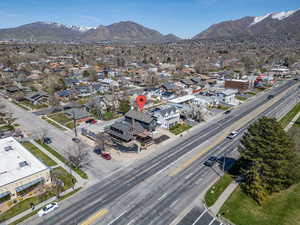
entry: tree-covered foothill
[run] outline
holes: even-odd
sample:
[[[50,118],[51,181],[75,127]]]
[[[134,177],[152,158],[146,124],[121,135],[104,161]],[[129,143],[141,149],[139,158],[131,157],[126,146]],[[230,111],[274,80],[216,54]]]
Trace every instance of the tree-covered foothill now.
[[[244,191],[260,204],[265,200],[273,193],[286,189],[300,180],[300,161],[298,153],[296,152],[294,143],[276,120],[276,119],[263,117],[252,125],[248,129],[241,141],[241,146],[238,148],[241,156],[239,164],[240,164],[240,171],[242,179],[241,186]]]

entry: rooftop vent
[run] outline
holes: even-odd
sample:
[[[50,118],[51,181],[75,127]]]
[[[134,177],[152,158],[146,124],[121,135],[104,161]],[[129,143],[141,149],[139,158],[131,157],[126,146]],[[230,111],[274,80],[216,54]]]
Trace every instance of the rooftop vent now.
[[[7,151],[13,150],[12,146],[8,146],[4,147],[4,150]]]
[[[21,168],[29,165],[27,161],[23,161],[19,163],[19,165]]]

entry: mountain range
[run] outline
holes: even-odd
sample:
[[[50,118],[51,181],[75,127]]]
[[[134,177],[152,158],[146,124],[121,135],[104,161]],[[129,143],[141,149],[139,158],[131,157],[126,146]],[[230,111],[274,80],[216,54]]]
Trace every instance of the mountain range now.
[[[223,38],[246,37],[268,37],[273,38],[282,37],[295,38],[300,40],[300,9],[284,12],[270,13],[262,16],[252,17],[249,16],[236,20],[227,21],[212,25],[206,30],[193,37],[192,39],[216,39]]]
[[[125,21],[106,26],[91,27],[69,26],[57,23],[39,22],[32,23],[13,28],[0,29],[0,40],[23,40],[46,41],[88,41],[99,42],[104,41],[127,42],[172,42],[180,40],[180,38],[172,34],[164,35],[157,31],[150,29],[131,21]]]
[[[143,26],[134,22],[126,21],[105,26],[101,25],[96,27],[67,26],[59,23],[37,22],[20,26],[13,28],[0,29],[0,40],[17,40],[50,41],[72,41],[95,42],[111,41],[114,42],[149,42],[153,43],[174,42],[181,40],[180,38],[172,34],[164,35],[157,31]],[[227,21],[212,25],[207,29],[193,37],[192,40],[199,39],[221,39],[242,37],[243,38],[254,38],[259,37],[300,39],[300,9],[283,12],[269,13],[265,15],[255,17],[249,16],[236,20]]]

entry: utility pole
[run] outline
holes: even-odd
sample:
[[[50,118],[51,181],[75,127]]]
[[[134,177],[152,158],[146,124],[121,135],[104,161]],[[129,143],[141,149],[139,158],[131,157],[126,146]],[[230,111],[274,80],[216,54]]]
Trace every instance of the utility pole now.
[[[73,119],[74,131],[75,137],[77,137],[77,133],[76,124],[75,113],[73,109],[72,113],[73,115]]]

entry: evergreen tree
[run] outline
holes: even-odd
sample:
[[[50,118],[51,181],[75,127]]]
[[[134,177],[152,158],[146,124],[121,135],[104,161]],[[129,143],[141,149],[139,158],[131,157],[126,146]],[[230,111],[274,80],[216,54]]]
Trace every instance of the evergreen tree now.
[[[241,170],[240,170],[243,180],[241,185],[244,191],[250,195],[259,203],[263,201],[271,194],[287,188],[291,185],[299,181],[300,167],[299,169],[300,162],[299,157],[296,152],[293,141],[291,139],[276,120],[276,119],[263,117],[257,121],[257,122],[250,126],[241,141],[241,145],[239,149],[241,156],[240,160],[241,164]]]

